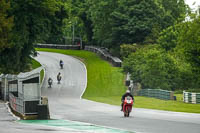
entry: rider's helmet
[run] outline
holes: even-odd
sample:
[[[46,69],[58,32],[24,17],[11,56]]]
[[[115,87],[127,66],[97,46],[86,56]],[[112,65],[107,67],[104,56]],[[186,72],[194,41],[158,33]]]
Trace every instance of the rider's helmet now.
[[[130,93],[130,90],[126,90],[126,93]]]

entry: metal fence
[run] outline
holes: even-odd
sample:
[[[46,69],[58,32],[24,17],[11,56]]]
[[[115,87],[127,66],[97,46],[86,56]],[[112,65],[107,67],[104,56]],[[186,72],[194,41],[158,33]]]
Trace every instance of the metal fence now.
[[[76,45],[69,45],[53,44],[36,44],[35,47],[42,48],[48,48],[63,49],[67,49],[78,50],[83,49],[85,50],[94,52],[100,55],[101,57],[110,62],[115,66],[117,67],[121,67],[122,61],[117,57],[112,56],[108,51],[107,49],[102,47],[92,46]]]
[[[144,96],[156,98],[166,100],[174,100],[174,92],[172,91],[163,90],[159,89],[142,89],[137,92],[139,96]]]
[[[200,104],[200,93],[194,93],[183,91],[183,100],[186,104],[187,103]]]
[[[69,45],[55,44],[36,44],[35,47],[40,48],[49,48],[62,49],[69,49],[76,50],[80,50],[81,46],[79,45]]]
[[[23,98],[23,94],[21,94],[19,95],[19,92],[18,95],[20,96],[17,96],[16,97],[16,93],[10,92],[9,95],[9,102],[11,107],[14,111],[24,115],[29,115],[36,114],[38,113],[37,109],[38,103],[39,105],[39,100],[35,99],[37,100],[34,100],[28,101]]]
[[[15,96],[14,93],[10,92],[9,95],[9,102],[12,109],[17,112],[21,114],[24,114],[25,110],[24,112],[24,103],[23,98],[19,96],[20,97]]]
[[[12,80],[15,80],[17,77],[17,75],[13,75],[9,74],[3,75],[3,73],[0,77],[1,83],[1,88],[0,86],[1,90],[0,89],[1,93],[1,96],[2,100],[7,101],[9,100],[9,86],[8,82]],[[16,89],[16,85],[15,88],[13,85],[13,89]]]
[[[110,62],[115,66],[117,67],[121,67],[122,61],[118,58],[111,55],[106,48],[104,48],[93,46],[85,46],[85,50],[91,51],[96,53],[100,55],[101,57]]]
[[[40,72],[42,69],[42,67],[40,67],[29,72],[23,73],[21,73],[17,75],[2,75],[0,76],[0,80],[1,84],[0,91],[2,93],[1,97],[6,101],[9,101],[10,106],[14,111],[19,113],[22,115],[38,114],[38,109],[37,111],[38,106],[41,102],[41,98],[40,79]]]

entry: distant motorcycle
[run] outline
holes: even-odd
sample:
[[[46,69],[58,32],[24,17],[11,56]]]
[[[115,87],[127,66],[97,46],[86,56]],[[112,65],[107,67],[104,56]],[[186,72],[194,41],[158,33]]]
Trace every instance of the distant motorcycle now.
[[[60,68],[63,69],[64,63],[61,59],[60,62]]]
[[[129,117],[131,110],[132,112],[133,99],[129,96],[127,96],[124,101],[123,107],[124,117]]]
[[[61,69],[63,69],[63,63],[61,63],[60,66]]]
[[[60,85],[61,77],[61,73],[59,72],[57,76],[58,85],[59,83]]]
[[[53,81],[50,77],[48,80],[49,89],[50,88],[51,88]]]

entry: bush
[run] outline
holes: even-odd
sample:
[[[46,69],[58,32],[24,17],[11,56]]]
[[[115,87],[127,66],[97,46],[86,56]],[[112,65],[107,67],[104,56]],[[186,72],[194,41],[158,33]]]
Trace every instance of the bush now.
[[[157,47],[157,45],[150,45],[143,48],[139,49],[134,53],[132,53],[129,57],[125,59],[123,65],[123,69],[126,73],[128,71],[130,72],[132,77],[131,77],[134,82],[138,82],[142,84],[142,88],[147,88],[166,89],[171,90],[172,87],[173,89],[173,84],[171,84],[174,76],[177,72],[177,68],[175,67],[173,58],[162,49]]]
[[[136,44],[122,44],[120,47],[120,56],[123,58],[127,58],[129,54],[130,55],[132,52],[136,52],[136,50],[140,47]]]

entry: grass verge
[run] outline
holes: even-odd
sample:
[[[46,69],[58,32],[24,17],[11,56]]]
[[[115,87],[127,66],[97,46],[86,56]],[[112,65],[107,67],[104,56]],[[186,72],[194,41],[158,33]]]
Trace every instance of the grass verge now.
[[[152,98],[144,97],[140,96],[136,96],[134,97],[135,99],[134,107],[139,108],[153,109],[169,111],[181,112],[194,113],[200,113],[200,104],[191,104],[182,102],[180,99],[182,99],[182,97],[180,93],[177,100],[178,101],[167,100],[163,100]],[[112,96],[110,97],[91,97],[90,100],[91,100],[104,103],[108,103],[114,105],[120,105],[121,103],[119,99],[121,99],[121,97],[119,96]]]
[[[121,71],[121,68],[117,68],[112,66],[107,62],[101,59],[100,58],[100,57],[95,54],[91,52],[78,50],[66,50],[38,48],[37,50],[40,51],[53,52],[60,53],[73,56],[79,58],[81,58],[81,61],[84,62],[87,68],[88,80],[87,88],[83,96],[83,98],[99,102],[115,105],[120,105],[121,103],[121,97],[123,93],[124,93],[126,88],[124,85],[124,76]],[[196,113],[200,113],[200,105],[183,103],[182,100],[182,94],[176,94],[177,98],[177,101],[173,101],[169,100],[170,101],[161,100],[153,98],[143,97],[139,96],[135,96],[135,102],[134,107],[141,108],[155,109],[162,110],[170,111],[183,112]]]
[[[81,57],[81,61],[84,62],[87,68],[87,75],[88,81],[87,88],[83,96],[83,98],[87,99],[91,99],[91,97],[103,97],[116,96],[120,96],[125,92],[126,88],[124,85],[124,80],[123,82],[124,76],[122,72],[121,73],[121,68],[116,67],[112,67],[112,65],[108,63],[109,62],[103,60],[98,56],[94,53],[88,51],[76,50],[67,50],[53,49],[49,49],[39,48],[35,50],[42,51],[53,52],[60,53],[73,56],[80,59]]]
[[[35,69],[41,66],[41,64],[34,59],[32,59],[32,69]],[[42,69],[40,73],[40,81],[41,83],[44,76],[44,70]]]

